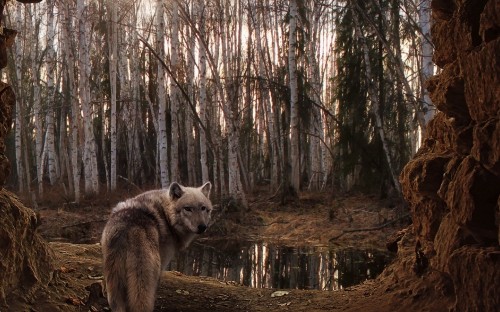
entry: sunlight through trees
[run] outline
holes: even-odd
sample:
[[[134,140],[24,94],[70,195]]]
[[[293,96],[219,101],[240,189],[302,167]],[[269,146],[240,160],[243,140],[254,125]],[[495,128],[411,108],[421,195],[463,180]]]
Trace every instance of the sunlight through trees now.
[[[16,165],[10,184],[21,192],[35,192],[40,199],[48,188],[58,188],[66,199],[78,202],[82,197],[131,185],[147,188],[165,187],[172,181],[195,185],[211,179],[217,198],[232,198],[242,206],[246,205],[246,194],[264,184],[284,200],[302,190],[364,190],[400,194],[397,175],[419,145],[421,134],[432,115],[433,108],[422,81],[434,72],[430,60],[428,1],[398,0],[342,1],[331,0],[173,1],[48,0],[35,5],[9,2],[6,15],[7,23],[20,30],[5,75],[17,93],[16,115],[10,154]]]

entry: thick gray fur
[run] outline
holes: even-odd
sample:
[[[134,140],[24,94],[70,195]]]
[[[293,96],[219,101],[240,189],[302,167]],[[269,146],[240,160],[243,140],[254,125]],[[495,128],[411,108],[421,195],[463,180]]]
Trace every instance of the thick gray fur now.
[[[212,206],[209,197],[211,186],[209,181],[199,188],[185,187],[174,182],[168,189],[155,190],[146,192],[120,203],[114,208],[104,229],[101,240],[103,255],[103,270],[108,301],[112,311],[121,312],[144,312],[153,311],[156,294],[160,275],[177,252],[186,248],[200,234],[205,231],[210,222]]]

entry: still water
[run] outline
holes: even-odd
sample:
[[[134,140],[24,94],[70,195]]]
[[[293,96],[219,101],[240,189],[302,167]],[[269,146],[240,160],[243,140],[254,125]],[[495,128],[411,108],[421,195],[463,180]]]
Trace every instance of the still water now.
[[[264,242],[253,242],[219,241],[211,242],[195,243],[185,252],[177,256],[170,264],[170,270],[175,270],[187,275],[197,275],[214,277],[220,280],[230,281],[247,286],[261,288],[337,290],[361,283],[365,280],[375,278],[392,259],[389,253],[374,250],[342,249],[335,249],[323,246],[286,246],[269,244]]]

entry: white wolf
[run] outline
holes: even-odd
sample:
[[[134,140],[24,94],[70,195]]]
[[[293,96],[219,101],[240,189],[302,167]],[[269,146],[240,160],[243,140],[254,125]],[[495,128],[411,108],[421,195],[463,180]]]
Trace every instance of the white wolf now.
[[[153,311],[157,288],[161,271],[166,268],[175,253],[187,247],[196,237],[207,229],[211,218],[212,205],[209,199],[211,185],[209,181],[199,188],[185,187],[174,182],[166,189],[149,191],[120,203],[114,208],[104,229],[101,240],[103,255],[103,269],[108,301],[112,311],[142,312]]]

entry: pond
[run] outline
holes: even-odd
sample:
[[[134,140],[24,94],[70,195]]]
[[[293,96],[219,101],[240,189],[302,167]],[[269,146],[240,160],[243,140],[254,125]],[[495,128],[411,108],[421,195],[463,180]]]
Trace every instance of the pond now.
[[[221,280],[258,288],[338,290],[358,284],[366,280],[376,278],[391,260],[391,255],[387,252],[365,249],[361,250],[350,248],[339,249],[326,246],[289,246],[277,245],[264,242],[255,242],[218,241],[212,242],[195,243],[186,251],[180,254],[170,263],[169,270],[175,270],[187,275],[197,275],[214,277]]]

